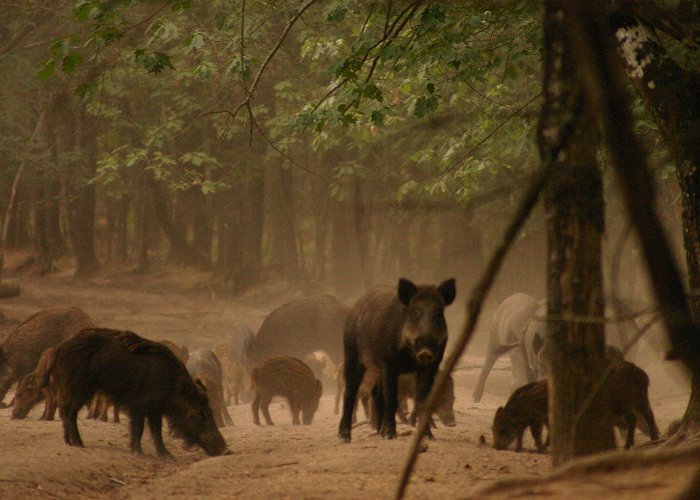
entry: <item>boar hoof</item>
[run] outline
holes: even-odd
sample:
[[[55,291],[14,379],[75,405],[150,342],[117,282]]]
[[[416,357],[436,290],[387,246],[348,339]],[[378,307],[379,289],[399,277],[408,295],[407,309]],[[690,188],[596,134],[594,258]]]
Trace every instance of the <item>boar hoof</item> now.
[[[163,450],[158,453],[159,458],[166,460],[175,460],[174,456],[168,451],[167,450]]]

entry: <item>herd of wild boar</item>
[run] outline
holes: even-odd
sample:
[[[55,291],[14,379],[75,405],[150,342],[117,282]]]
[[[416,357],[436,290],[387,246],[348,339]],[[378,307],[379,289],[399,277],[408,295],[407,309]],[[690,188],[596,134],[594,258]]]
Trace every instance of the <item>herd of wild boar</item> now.
[[[444,310],[456,299],[455,281],[451,278],[438,285],[418,285],[401,278],[396,287],[378,287],[366,293],[350,308],[328,295],[314,296],[289,302],[269,314],[256,334],[245,326],[235,329],[225,343],[209,348],[190,349],[169,341],[154,342],[129,331],[99,327],[77,306],[59,306],[41,310],[20,324],[0,346],[0,404],[12,385],[18,383],[12,402],[12,418],[25,418],[33,406],[44,400],[43,420],[53,420],[58,408],[66,444],[83,447],[77,416],[84,405],[89,407],[88,417],[107,421],[111,409],[116,422],[121,411],[129,415],[131,452],[142,454],[141,439],[146,421],[159,456],[171,456],[162,439],[162,421],[164,416],[172,434],[212,455],[226,454],[228,447],[218,428],[234,424],[226,406],[250,400],[254,424],[260,425],[260,411],[268,425],[273,425],[268,408],[274,396],[287,399],[293,424],[311,425],[324,389],[336,386],[335,414],[342,412],[337,433],[342,441],[349,442],[359,401],[367,418],[381,436],[390,440],[396,436],[396,417],[415,426],[416,420],[428,418],[427,436],[435,425],[431,415],[425,415],[424,405],[443,358],[448,336]],[[492,427],[494,448],[505,449],[516,440],[516,450],[521,450],[524,431],[529,427],[539,452],[545,452],[550,438],[541,435],[548,422],[547,385],[543,351],[544,341],[543,302],[518,292],[502,302],[491,320],[487,357],[473,395],[475,402],[481,399],[489,373],[500,354],[510,354],[513,383],[510,399],[496,411]],[[599,392],[608,405],[611,424],[626,432],[625,448],[633,446],[638,415],[643,419],[638,425],[655,441],[659,434],[648,399],[649,378],[642,369],[623,359],[622,353],[610,345],[606,354],[608,370]],[[455,426],[454,384],[452,377],[434,412],[444,426]],[[409,411],[408,399],[415,401]]]

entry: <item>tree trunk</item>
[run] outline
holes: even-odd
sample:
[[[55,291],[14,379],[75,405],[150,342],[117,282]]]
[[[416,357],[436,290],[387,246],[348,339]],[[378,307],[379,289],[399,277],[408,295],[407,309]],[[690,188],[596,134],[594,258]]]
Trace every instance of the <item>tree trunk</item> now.
[[[147,172],[144,174],[150,191],[156,217],[163,232],[170,242],[172,256],[177,262],[202,268],[206,268],[210,267],[210,262],[207,256],[202,253],[188,242],[186,232],[183,226],[176,220],[171,219],[165,195],[162,192],[157,180],[153,178],[151,174]]]
[[[137,205],[135,211],[135,223],[138,247],[137,251],[138,257],[137,266],[135,270],[136,273],[144,273],[149,267],[150,262],[148,257],[149,235],[150,230],[149,225],[149,203],[147,173],[142,169],[141,176],[138,180],[139,187],[137,192],[136,201]]]
[[[296,234],[293,191],[293,179],[291,169],[276,165],[267,168],[266,193],[270,218],[271,246],[271,264],[280,269],[282,273],[290,283],[298,283],[301,274],[296,243]]]
[[[94,247],[95,186],[87,182],[94,176],[96,164],[95,154],[96,140],[95,121],[83,110],[79,111],[77,120],[72,108],[74,104],[68,94],[62,93],[55,98],[52,108],[52,122],[55,132],[55,152],[61,158],[75,157],[75,160],[69,160],[69,168],[65,169],[64,182],[68,228],[75,264],[74,277],[83,279],[94,275],[99,269]],[[58,212],[58,203],[49,205],[50,209],[49,228],[55,239],[60,236]]]
[[[700,321],[700,75],[686,71],[673,60],[654,34],[633,13],[619,9],[610,18],[623,59],[626,72],[656,123],[675,159],[678,182],[681,192],[683,237],[688,275],[689,301],[692,314],[696,322]],[[683,419],[681,431],[692,433],[700,428],[700,376],[693,376],[691,397]]]
[[[571,43],[567,33],[569,21],[563,13],[563,3],[558,0],[550,0],[545,3],[544,40],[544,101],[538,134],[541,157],[546,158],[557,148],[556,140],[567,123],[576,122],[575,131],[557,158],[558,166],[545,191],[544,202],[547,223],[548,245],[548,332],[546,347],[549,374],[550,426],[553,464],[558,465],[575,457],[614,448],[615,442],[608,407],[601,398],[594,398],[590,404],[586,404],[597,382],[603,374],[605,342],[603,324],[578,320],[593,317],[602,318],[604,307],[601,254],[601,238],[604,228],[604,217],[601,174],[596,161],[597,136],[590,108],[584,104],[573,61]]]
[[[361,265],[359,247],[357,239],[357,214],[355,207],[354,187],[349,187],[350,194],[341,200],[332,200],[330,212],[331,220],[330,243],[330,254],[328,278],[331,285],[344,294],[352,294],[363,290],[363,277]]]

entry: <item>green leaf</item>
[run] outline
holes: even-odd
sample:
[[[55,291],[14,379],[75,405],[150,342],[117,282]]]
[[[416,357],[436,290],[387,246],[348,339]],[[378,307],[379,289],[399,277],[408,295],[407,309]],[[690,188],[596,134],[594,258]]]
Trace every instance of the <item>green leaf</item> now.
[[[348,10],[346,7],[340,6],[333,6],[330,10],[326,12],[326,20],[330,22],[338,22],[343,20]]]
[[[436,89],[435,85],[431,82],[432,83],[428,83],[426,87],[427,89],[430,94],[434,94],[434,93]]]
[[[145,49],[138,49],[134,51],[135,62],[149,72],[154,74],[158,74],[166,68],[175,69],[171,62],[170,56],[164,53],[156,51],[152,53],[147,53]]]
[[[370,118],[372,122],[373,123],[378,126],[380,126],[384,124],[384,115],[381,111],[377,110],[371,112]]]
[[[45,81],[53,74],[56,62],[54,58],[49,58],[45,63],[43,67],[38,71],[37,76],[41,81]]]
[[[419,118],[421,118],[427,114],[437,109],[438,103],[437,98],[433,95],[429,96],[421,96],[417,99],[416,104],[414,110],[414,115]]]
[[[71,74],[76,66],[80,65],[83,61],[82,55],[76,52],[70,52],[62,59],[62,70],[67,74]]]

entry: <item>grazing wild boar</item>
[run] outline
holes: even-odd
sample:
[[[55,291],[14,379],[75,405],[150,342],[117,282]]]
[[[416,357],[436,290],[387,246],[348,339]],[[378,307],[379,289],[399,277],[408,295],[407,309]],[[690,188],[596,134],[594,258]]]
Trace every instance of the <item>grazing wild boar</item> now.
[[[78,307],[70,306],[57,306],[41,310],[24,321],[9,335],[0,348],[0,403],[13,383],[20,381],[36,368],[41,355],[47,348],[54,346],[76,334],[82,329],[95,326],[88,315]]]
[[[505,407],[499,407],[495,414],[492,427],[494,447],[500,450],[507,449],[514,440],[516,440],[516,451],[522,450],[523,433],[529,426],[538,452],[543,453],[549,443],[543,443],[542,438],[543,427],[548,427],[548,392],[546,380],[529,383],[515,390],[510,396]]]
[[[221,344],[214,347],[214,352],[220,361],[222,370],[222,378],[224,394],[224,400],[227,405],[231,404],[232,399],[234,404],[238,406],[240,398],[246,393],[246,383],[247,373],[245,369],[236,357],[234,350],[230,344]]]
[[[634,445],[634,434],[636,427],[638,413],[645,421],[652,441],[658,440],[659,433],[648,399],[648,390],[649,378],[643,370],[627,360],[609,364],[610,371],[599,390],[600,402],[609,407],[610,426],[625,426],[627,433],[624,446],[626,450]],[[530,426],[538,451],[543,452],[547,443],[542,444],[541,437],[542,427],[548,424],[547,380],[541,380],[526,385],[518,389],[512,394],[504,408],[500,407],[496,412],[493,423],[494,446],[498,449],[505,449],[517,438],[516,451],[522,449],[522,438],[524,430]]]
[[[25,376],[19,383],[15,395],[15,401],[12,413],[12,419],[22,419],[26,417],[31,409],[43,399],[45,402],[44,411],[39,420],[54,420],[56,408],[56,401],[53,386],[50,382],[47,386],[41,388],[41,382],[45,373],[53,362],[53,358],[56,347],[49,347],[40,356],[36,369]]]
[[[233,424],[232,420],[227,410],[224,399],[222,380],[222,369],[221,364],[215,353],[209,349],[203,348],[199,348],[192,351],[186,364],[186,368],[194,380],[200,383],[206,390],[213,416],[218,428]]]
[[[525,342],[525,333],[529,323],[538,308],[538,300],[524,293],[517,293],[505,299],[497,308],[490,323],[487,355],[478,381],[473,393],[474,402],[479,402],[483,395],[486,380],[494,364],[501,355],[508,352],[510,357],[513,383],[511,387],[511,391],[520,386],[535,379],[534,375],[530,373]]]
[[[266,318],[254,338],[246,347],[247,363],[257,363],[271,356],[280,355],[292,356],[302,359],[308,354],[318,350],[324,351],[337,363],[342,357],[343,339],[343,328],[349,309],[330,295],[319,295],[291,301],[272,311]]]
[[[400,279],[397,288],[383,287],[370,291],[358,300],[349,314],[344,333],[344,374],[346,387],[344,396],[343,413],[339,426],[339,437],[346,442],[350,442],[353,411],[361,382],[366,371],[371,370],[381,374],[377,388],[373,392],[375,421],[381,423],[379,431],[384,438],[393,439],[396,435],[396,422],[398,378],[401,373],[416,372],[416,406],[420,418],[424,402],[431,388],[444,353],[448,334],[443,309],[454,301],[456,292],[454,279],[449,279],[438,286],[426,285],[417,286],[407,279]]]
[[[292,422],[295,426],[300,424],[299,415],[301,411],[303,425],[310,425],[318,408],[322,392],[322,383],[314,377],[313,372],[302,360],[289,356],[273,356],[256,365],[251,372],[252,388],[255,397],[252,403],[253,420],[256,425],[260,425],[259,414],[259,409],[261,409],[267,424],[274,425],[269,413],[269,405],[274,395],[285,397],[288,400],[292,415]]]
[[[142,454],[141,439],[147,418],[158,456],[171,456],[165,447],[162,438],[162,416],[166,417],[172,429],[190,445],[197,444],[209,455],[220,455],[226,451],[226,443],[216,427],[204,388],[193,380],[180,360],[163,344],[145,339],[132,332],[90,327],[57,347],[52,366],[44,376],[43,384],[47,384],[49,376],[53,381],[59,403],[59,410],[63,425],[65,443],[74,446],[84,446],[77,426],[77,413],[99,390],[110,397],[116,405],[126,409],[130,416],[131,450],[134,454]]]

